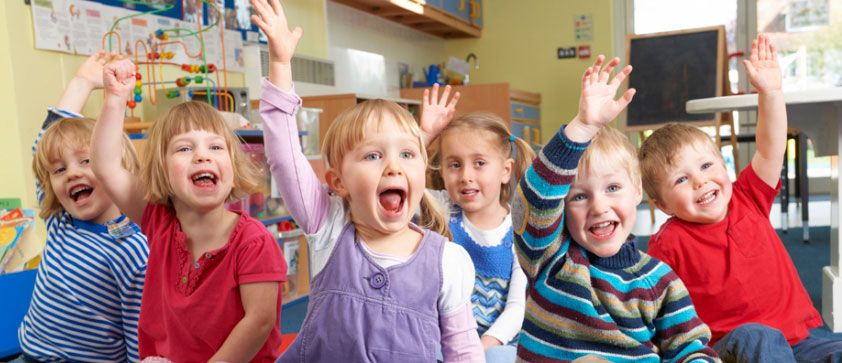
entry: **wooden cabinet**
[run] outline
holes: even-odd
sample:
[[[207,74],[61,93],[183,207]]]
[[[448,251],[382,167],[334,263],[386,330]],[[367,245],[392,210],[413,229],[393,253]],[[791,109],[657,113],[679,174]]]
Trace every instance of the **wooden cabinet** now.
[[[479,38],[481,34],[483,21],[482,16],[482,0],[332,0],[338,3],[344,4],[424,32],[444,38]]]
[[[453,86],[453,90],[461,92],[461,97],[456,110],[456,116],[472,112],[493,112],[508,122],[514,135],[523,139],[538,149],[542,144],[540,114],[541,94],[511,89],[508,83],[497,83],[495,84],[480,84],[465,86]],[[401,89],[401,98],[420,100],[423,95],[424,88]]]
[[[322,109],[319,120],[319,134],[320,146],[323,142],[327,131],[332,122],[341,112],[351,108],[363,101],[376,98],[352,93],[340,94],[316,96],[306,96],[302,97],[302,106],[305,107]],[[417,117],[420,113],[421,97],[413,99],[396,99],[384,98],[397,103],[408,109],[410,113]]]

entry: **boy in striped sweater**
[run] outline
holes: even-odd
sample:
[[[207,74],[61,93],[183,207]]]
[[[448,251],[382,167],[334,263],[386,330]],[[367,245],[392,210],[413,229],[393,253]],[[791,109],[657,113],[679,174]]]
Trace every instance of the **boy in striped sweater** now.
[[[148,253],[146,239],[137,226],[123,215],[101,187],[90,166],[90,143],[95,121],[78,115],[93,89],[103,88],[102,66],[115,57],[101,51],[88,58],[81,66],[65,90],[56,108],[51,108],[33,147],[33,169],[37,177],[36,192],[47,231],[46,244],[38,270],[31,303],[17,334],[24,353],[12,362],[47,362],[60,361],[115,362],[138,361],[137,327]],[[138,162],[130,141],[124,135],[122,159],[127,168],[138,169]]]
[[[615,91],[632,70],[628,65],[611,80],[611,72],[620,61],[616,57],[603,68],[604,58],[601,54],[584,75],[578,115],[545,145],[520,183],[514,202],[512,214],[518,258],[528,278],[526,313],[518,349],[519,361],[572,361],[590,355],[617,362],[718,362],[717,354],[706,346],[711,333],[697,316],[686,288],[668,266],[636,249],[634,236],[630,234],[642,196],[639,170],[634,148],[620,132],[605,125],[627,106],[636,91],[630,88],[618,100],[614,100]]]

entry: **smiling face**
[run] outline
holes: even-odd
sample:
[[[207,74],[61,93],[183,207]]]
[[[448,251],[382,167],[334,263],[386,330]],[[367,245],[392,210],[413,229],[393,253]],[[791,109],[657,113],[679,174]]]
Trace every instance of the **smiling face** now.
[[[441,159],[441,175],[451,199],[464,210],[467,215],[478,214],[491,210],[498,210],[505,207],[501,204],[500,197],[502,185],[510,180],[514,161],[503,154],[495,134],[488,131],[464,128],[460,128],[448,132],[442,136],[440,147]]]
[[[587,250],[601,257],[610,257],[617,253],[630,234],[636,219],[636,208],[642,199],[642,192],[633,182],[625,168],[608,163],[593,163],[590,168],[578,175],[565,200],[566,226],[572,238]]]
[[[386,113],[379,122],[367,122],[363,139],[347,153],[343,156],[339,168],[331,168],[327,174],[327,179],[333,189],[348,202],[355,227],[364,234],[373,237],[392,235],[407,230],[410,221],[419,204],[425,188],[425,173],[426,164],[418,136],[412,134],[403,129]]]
[[[90,166],[90,154],[87,146],[70,145],[66,144],[54,150],[58,151],[49,157],[48,169],[51,189],[64,210],[74,218],[99,224],[103,224],[119,216],[120,212],[107,195],[105,189],[101,187]]]
[[[722,221],[727,214],[729,204],[732,194],[732,185],[722,158],[717,155],[707,151],[704,147],[690,144],[681,148],[675,157],[673,167],[669,168],[659,181],[658,192],[660,199],[656,200],[656,204],[661,210],[682,220],[690,222],[707,224]]]
[[[203,130],[193,130],[173,136],[167,145],[165,162],[167,167],[167,177],[173,194],[172,199],[174,208],[188,207],[195,210],[206,211],[222,207],[232,190],[234,177],[231,159],[225,138],[215,133]]]

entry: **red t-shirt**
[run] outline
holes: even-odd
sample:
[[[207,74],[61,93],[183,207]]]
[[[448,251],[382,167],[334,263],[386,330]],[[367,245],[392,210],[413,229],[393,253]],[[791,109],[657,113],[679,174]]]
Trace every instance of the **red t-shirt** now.
[[[138,334],[140,357],[162,356],[176,362],[206,362],[222,345],[234,327],[245,315],[239,291],[240,284],[286,280],[287,266],[276,241],[260,222],[244,214],[241,215],[225,246],[204,254],[193,263],[185,242],[186,238],[172,209],[162,205],[150,204],[144,210],[141,227],[147,236],[150,249],[140,314]],[[278,356],[278,348],[281,343],[279,325],[282,299],[279,286],[277,301],[277,321],[267,340],[252,361],[257,362],[273,362]]]
[[[669,219],[651,241],[648,254],[670,265],[687,286],[698,314],[712,331],[711,345],[738,326],[748,323],[759,323],[779,329],[786,337],[789,344],[794,345],[810,335],[808,329],[823,325],[819,314],[814,307],[783,244],[769,221],[771,206],[780,188],[780,181],[774,190],[758,177],[750,165],[742,172],[733,186],[733,193],[726,218],[714,224],[700,224],[683,221],[674,217]]]

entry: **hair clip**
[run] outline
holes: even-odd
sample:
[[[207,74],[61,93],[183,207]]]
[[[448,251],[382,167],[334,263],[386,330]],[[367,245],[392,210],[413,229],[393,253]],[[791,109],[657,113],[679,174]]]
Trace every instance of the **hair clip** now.
[[[514,142],[516,139],[515,135],[511,134],[509,137],[509,141],[512,142]]]

